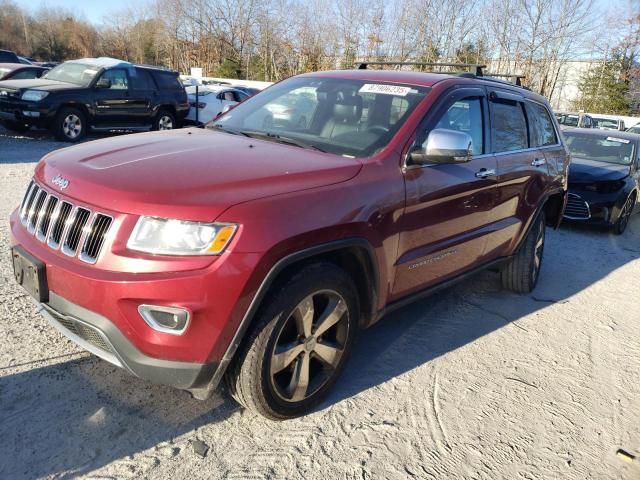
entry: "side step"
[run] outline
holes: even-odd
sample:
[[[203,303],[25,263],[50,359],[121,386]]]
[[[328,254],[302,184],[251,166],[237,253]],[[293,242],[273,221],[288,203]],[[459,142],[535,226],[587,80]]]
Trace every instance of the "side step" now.
[[[151,131],[151,125],[145,126],[127,126],[123,125],[121,126],[92,126],[90,127],[92,131],[97,132],[122,131],[127,131],[140,132]]]

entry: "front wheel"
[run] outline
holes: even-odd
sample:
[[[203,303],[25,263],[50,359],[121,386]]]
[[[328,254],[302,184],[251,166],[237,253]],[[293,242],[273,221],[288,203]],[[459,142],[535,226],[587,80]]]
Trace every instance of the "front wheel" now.
[[[516,253],[501,270],[501,279],[503,287],[518,293],[530,293],[535,287],[537,283],[542,262],[545,239],[546,219],[544,211],[541,211],[537,217],[519,249]]]
[[[235,363],[226,376],[226,382],[233,397],[246,408],[274,420],[281,420],[295,417],[308,413],[327,393],[338,377],[350,352],[358,324],[359,312],[358,296],[352,280],[346,272],[332,264],[323,263],[307,266],[282,285],[277,292],[261,309],[256,325]]]
[[[56,116],[53,125],[53,132],[56,138],[63,141],[72,142],[76,142],[80,140],[85,136],[87,128],[85,116],[81,110],[71,107],[67,107],[61,109]]]

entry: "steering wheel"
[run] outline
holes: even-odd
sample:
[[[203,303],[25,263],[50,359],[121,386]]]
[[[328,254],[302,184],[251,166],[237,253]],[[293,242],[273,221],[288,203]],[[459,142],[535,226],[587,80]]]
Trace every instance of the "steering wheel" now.
[[[375,125],[367,128],[366,131],[369,132],[373,133],[377,133],[381,135],[389,132],[389,128],[379,125]]]

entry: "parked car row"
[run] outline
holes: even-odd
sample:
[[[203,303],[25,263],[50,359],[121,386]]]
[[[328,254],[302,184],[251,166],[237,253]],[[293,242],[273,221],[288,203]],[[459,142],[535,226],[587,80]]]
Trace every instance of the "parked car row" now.
[[[32,127],[48,129],[60,140],[74,142],[81,140],[89,131],[139,131],[172,129],[187,124],[204,124],[216,118],[224,109],[243,101],[254,93],[240,87],[201,86],[196,99],[195,91],[186,92],[177,72],[163,68],[144,65],[136,65],[116,59],[103,57],[81,59],[65,62],[49,70],[43,67],[16,63],[0,64],[0,120],[6,128],[22,133]]]
[[[605,130],[625,131],[627,129],[625,125],[625,120],[616,116],[611,116],[595,115],[582,112],[556,112],[555,115],[561,128],[591,128]]]

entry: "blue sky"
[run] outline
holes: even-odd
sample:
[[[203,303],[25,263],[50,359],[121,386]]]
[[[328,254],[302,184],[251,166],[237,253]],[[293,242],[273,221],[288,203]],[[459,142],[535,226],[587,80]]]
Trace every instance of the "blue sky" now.
[[[71,2],[68,0],[31,0],[28,2],[23,0],[16,3],[23,7],[27,7],[32,11],[44,6],[47,7],[60,7],[73,12],[77,15],[95,24],[101,23],[103,18],[111,12],[121,10],[138,3],[145,3],[138,0],[82,0],[75,2]]]
[[[42,6],[55,7],[61,7],[70,10],[89,21],[96,24],[101,23],[104,17],[108,16],[110,12],[115,11],[122,10],[130,6],[147,3],[146,0],[82,0],[74,2],[67,0],[31,0],[27,2],[26,0],[19,0],[17,3],[21,6],[28,6],[32,11]],[[605,15],[627,10],[630,0],[594,0],[594,14],[598,15],[601,11]]]

